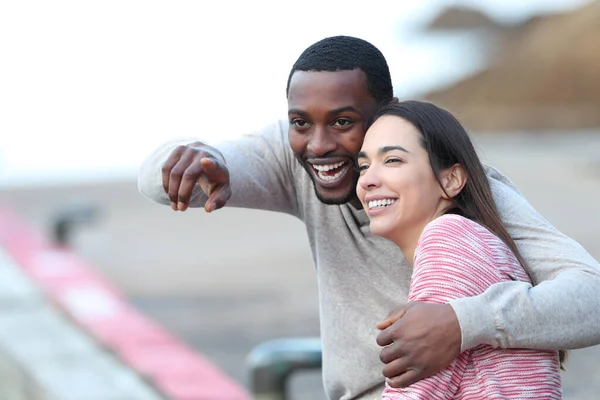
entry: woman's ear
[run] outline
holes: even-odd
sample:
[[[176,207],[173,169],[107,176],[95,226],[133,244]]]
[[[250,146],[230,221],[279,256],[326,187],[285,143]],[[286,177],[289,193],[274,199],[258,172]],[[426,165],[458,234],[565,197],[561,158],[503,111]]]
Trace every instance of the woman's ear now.
[[[442,172],[441,181],[444,189],[442,194],[443,198],[449,200],[457,196],[461,192],[465,185],[467,181],[467,176],[466,172],[463,167],[459,164],[454,164],[454,165],[446,169]]]

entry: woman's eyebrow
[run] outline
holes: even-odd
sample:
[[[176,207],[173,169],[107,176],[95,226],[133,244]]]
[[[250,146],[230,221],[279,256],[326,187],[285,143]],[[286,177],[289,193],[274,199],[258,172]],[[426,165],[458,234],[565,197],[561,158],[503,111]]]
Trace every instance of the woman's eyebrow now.
[[[399,145],[394,145],[390,146],[387,146],[381,147],[378,151],[379,154],[381,154],[389,152],[395,150],[399,150],[407,153],[411,153],[408,150],[403,147]]]
[[[397,150],[402,151],[407,153],[411,152],[399,145],[391,145],[387,146],[379,147],[378,154],[383,154],[392,151]],[[367,155],[365,151],[361,151],[357,154],[356,158],[367,158]]]

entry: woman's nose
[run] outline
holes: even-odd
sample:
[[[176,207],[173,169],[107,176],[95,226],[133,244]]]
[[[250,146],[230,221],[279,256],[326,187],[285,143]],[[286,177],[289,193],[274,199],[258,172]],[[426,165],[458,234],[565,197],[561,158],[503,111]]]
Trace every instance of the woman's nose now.
[[[368,190],[376,188],[381,186],[381,182],[378,176],[376,169],[372,166],[363,171],[362,175],[359,178],[359,184],[364,190]]]

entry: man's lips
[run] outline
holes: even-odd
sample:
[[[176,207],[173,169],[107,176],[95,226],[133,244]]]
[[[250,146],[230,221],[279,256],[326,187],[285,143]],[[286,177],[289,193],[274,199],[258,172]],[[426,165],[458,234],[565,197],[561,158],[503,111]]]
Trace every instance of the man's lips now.
[[[307,160],[307,162],[312,167],[312,171],[318,182],[322,186],[329,188],[333,188],[343,181],[352,166],[352,161],[346,158],[327,158],[329,159],[313,160]]]
[[[328,157],[324,158],[313,158],[305,159],[306,162],[314,166],[319,166],[330,165],[335,164],[341,162],[347,162],[352,161],[347,157]]]

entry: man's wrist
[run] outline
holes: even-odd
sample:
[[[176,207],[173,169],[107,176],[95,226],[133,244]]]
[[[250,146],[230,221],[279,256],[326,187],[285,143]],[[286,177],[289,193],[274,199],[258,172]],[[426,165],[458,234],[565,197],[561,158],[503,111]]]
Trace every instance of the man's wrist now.
[[[486,300],[484,296],[480,296],[468,297],[451,300],[449,304],[453,309],[459,324],[461,335],[461,352],[477,346],[481,344],[488,344],[493,345],[498,342],[490,338],[495,338],[498,333],[495,314]]]

